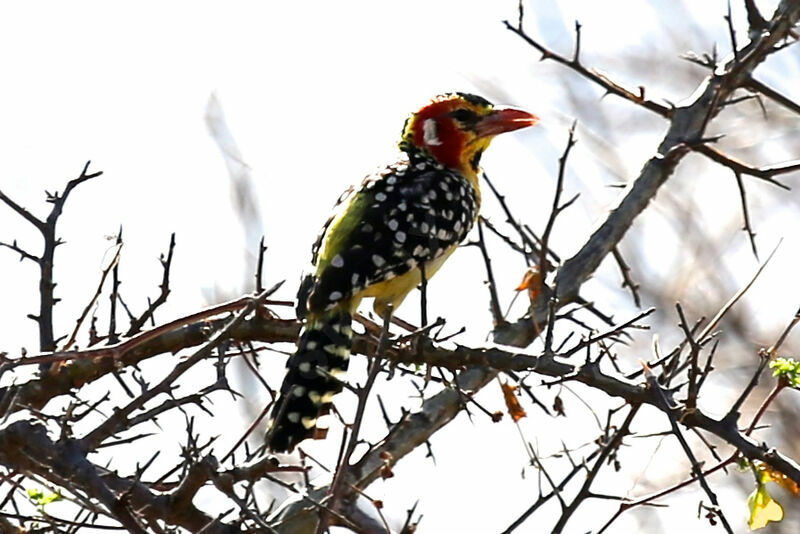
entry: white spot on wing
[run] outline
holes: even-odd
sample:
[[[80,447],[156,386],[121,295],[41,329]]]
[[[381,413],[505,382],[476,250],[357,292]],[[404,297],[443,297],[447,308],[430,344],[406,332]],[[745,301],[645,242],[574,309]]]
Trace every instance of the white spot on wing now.
[[[333,258],[330,263],[333,267],[335,267],[340,268],[344,266],[344,261],[343,257],[339,254],[338,254],[333,257]]]
[[[309,429],[313,428],[316,424],[317,419],[314,417],[303,417],[301,421],[304,428]]]
[[[346,374],[346,370],[339,368],[334,367],[330,369],[330,374],[334,376],[335,378],[340,379],[344,378]]]

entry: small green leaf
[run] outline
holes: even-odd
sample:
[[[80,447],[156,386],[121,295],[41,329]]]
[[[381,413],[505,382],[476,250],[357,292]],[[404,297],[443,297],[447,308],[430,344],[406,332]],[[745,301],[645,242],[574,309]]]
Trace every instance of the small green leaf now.
[[[62,498],[61,494],[56,492],[55,493],[51,492],[46,494],[41,490],[37,488],[29,488],[27,491],[28,498],[38,507],[42,508],[48,504],[61,500]]]
[[[768,364],[773,370],[773,376],[783,378],[788,381],[789,385],[794,388],[800,388],[800,361],[797,361],[792,358],[777,358]]]

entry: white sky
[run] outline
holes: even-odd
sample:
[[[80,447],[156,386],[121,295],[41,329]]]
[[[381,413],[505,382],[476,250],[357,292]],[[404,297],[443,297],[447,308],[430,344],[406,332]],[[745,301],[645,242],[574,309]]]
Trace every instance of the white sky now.
[[[391,156],[405,115],[435,93],[458,89],[478,92],[490,81],[506,93],[503,103],[522,105],[544,118],[543,127],[498,139],[483,161],[488,173],[532,214],[530,222],[542,226],[549,205],[555,166],[572,116],[555,106],[560,88],[550,82],[536,55],[502,27],[501,20],[516,17],[516,1],[413,0],[402,2],[139,2],[134,5],[106,2],[5,3],[0,8],[0,148],[0,189],[41,217],[47,211],[42,190],[59,190],[91,159],[91,170],[103,170],[105,176],[79,187],[68,202],[59,231],[68,243],[57,250],[56,275],[63,303],[56,308],[59,332],[69,329],[95,287],[104,256],[120,223],[124,226],[123,294],[135,309],[142,309],[145,295],[155,295],[161,273],[157,259],[173,231],[178,234],[170,303],[157,316],[163,321],[195,310],[219,295],[235,295],[243,289],[246,253],[254,251],[232,209],[228,173],[203,121],[209,96],[216,94],[255,181],[268,250],[266,265],[269,284],[287,278],[279,297],[292,298],[312,242],[331,205],[345,187]],[[455,429],[436,436],[437,467],[422,459],[399,464],[383,495],[393,526],[401,524],[406,510],[419,497],[423,532],[499,532],[535,497],[536,478],[518,479],[525,457],[512,424],[473,426],[461,415]],[[644,3],[575,1],[537,6],[538,26],[552,32],[552,45],[571,50],[571,21],[578,16],[584,24],[584,47],[592,43],[606,52],[647,39],[659,12]],[[36,272],[8,251],[0,249],[0,351],[36,350],[36,328],[24,315],[36,311]],[[445,315],[456,325],[478,321],[488,326],[482,270],[474,249],[454,257],[448,279],[436,280],[434,314]],[[616,193],[599,187],[584,198],[592,209],[575,213],[575,244],[613,202]],[[0,240],[17,240],[37,252],[38,236],[0,205]],[[576,419],[554,422],[540,442],[544,454],[554,453],[575,428]],[[707,2],[697,8],[713,23],[714,38],[724,37],[724,2]],[[487,405],[500,409],[498,388],[491,386],[483,396]],[[635,172],[645,158],[622,159],[627,172]],[[567,532],[581,532],[592,525],[576,518]],[[576,159],[576,167],[593,165],[590,157]],[[241,430],[243,421],[231,421],[233,434]],[[628,18],[606,16],[624,8]],[[691,518],[694,502],[679,513]],[[485,332],[476,332],[471,339],[479,344]],[[618,528],[635,524],[623,517]],[[781,265],[790,268],[792,253]]]

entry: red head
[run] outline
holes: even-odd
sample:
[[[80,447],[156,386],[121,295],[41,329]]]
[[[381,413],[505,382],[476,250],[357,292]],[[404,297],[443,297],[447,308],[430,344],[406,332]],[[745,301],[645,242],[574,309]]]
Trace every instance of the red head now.
[[[407,120],[400,145],[401,149],[408,151],[416,150],[426,152],[444,166],[472,175],[477,172],[480,157],[495,135],[534,125],[538,122],[538,118],[528,112],[511,108],[497,108],[481,97],[463,93],[452,93],[438,96],[430,103],[415,113]]]

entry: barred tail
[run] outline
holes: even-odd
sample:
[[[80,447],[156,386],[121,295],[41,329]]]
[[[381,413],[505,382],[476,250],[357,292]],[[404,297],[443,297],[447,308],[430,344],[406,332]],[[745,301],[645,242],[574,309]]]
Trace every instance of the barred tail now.
[[[305,439],[317,437],[317,418],[329,412],[333,396],[342,390],[342,383],[349,361],[352,336],[351,322],[352,318],[349,310],[338,307],[317,316],[310,317],[299,339],[296,353],[289,358],[286,365],[287,373],[282,384],[280,394],[272,409],[270,429],[267,434],[267,445],[270,450],[278,452],[293,450],[295,446]]]

